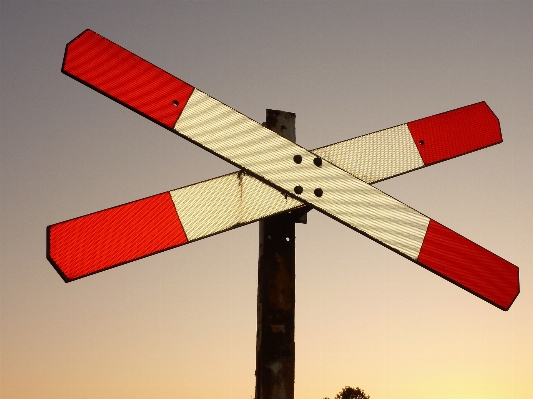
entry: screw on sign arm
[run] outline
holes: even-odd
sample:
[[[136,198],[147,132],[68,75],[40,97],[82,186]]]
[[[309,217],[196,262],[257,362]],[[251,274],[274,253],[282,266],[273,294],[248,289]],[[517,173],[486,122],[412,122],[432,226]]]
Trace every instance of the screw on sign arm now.
[[[48,257],[65,281],[70,281],[244,225],[278,213],[295,210],[304,205],[301,201],[285,195],[254,177],[240,171],[206,181],[49,226],[48,231]],[[454,150],[441,156],[441,160],[502,142],[497,120],[485,103],[479,103],[441,114],[379,131],[310,151],[369,184],[425,167],[423,150],[435,148],[434,142],[445,139],[454,144],[442,147]],[[415,134],[425,139],[427,143],[421,144],[413,138]]]
[[[243,115],[105,39],[88,30],[67,46],[63,71],[166,127],[170,127],[167,109],[172,103],[176,108],[183,106],[176,114],[177,120],[174,129],[178,134],[252,174],[283,192],[313,206],[320,211],[429,269],[504,310],[509,308],[519,292],[518,273],[517,267],[426,217],[418,212],[293,143],[284,139]],[[173,79],[173,90],[161,89],[164,95],[158,92],[158,84]],[[113,79],[128,75],[126,91],[120,84],[113,84]],[[149,90],[138,88],[147,82],[147,74],[156,84]],[[92,64],[89,71],[82,65],[88,61]],[[154,105],[147,104],[152,97]]]

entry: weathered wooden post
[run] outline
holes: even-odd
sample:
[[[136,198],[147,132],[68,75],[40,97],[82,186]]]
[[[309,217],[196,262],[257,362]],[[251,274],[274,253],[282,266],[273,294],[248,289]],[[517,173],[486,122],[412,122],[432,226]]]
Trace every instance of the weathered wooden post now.
[[[287,212],[266,218],[259,222],[259,252],[257,314],[256,378],[255,399],[294,399],[295,351],[294,335],[295,303],[295,222],[305,216],[308,208],[297,211]],[[295,143],[295,114],[288,112],[267,109],[264,126]]]

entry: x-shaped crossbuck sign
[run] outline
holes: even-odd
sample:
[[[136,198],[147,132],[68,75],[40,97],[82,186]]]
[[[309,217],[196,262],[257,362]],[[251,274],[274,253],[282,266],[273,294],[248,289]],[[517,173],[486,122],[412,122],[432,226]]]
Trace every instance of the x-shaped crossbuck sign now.
[[[222,103],[90,30],[86,30],[67,45],[61,71],[238,167],[241,171],[49,226],[47,230],[47,257],[65,281],[70,281],[276,214],[310,206],[411,260],[502,309],[507,310],[519,293],[518,267],[510,263],[372,186],[376,182],[502,142],[498,119],[486,104],[482,102],[310,151],[284,138]]]

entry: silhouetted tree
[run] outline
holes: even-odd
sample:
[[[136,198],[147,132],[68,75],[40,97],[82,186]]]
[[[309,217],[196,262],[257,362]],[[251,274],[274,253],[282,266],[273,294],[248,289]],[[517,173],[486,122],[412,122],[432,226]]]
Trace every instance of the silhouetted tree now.
[[[363,390],[362,390],[358,387],[354,388],[348,386],[344,387],[340,393],[335,396],[335,399],[369,399],[370,397],[371,396],[365,394]],[[330,399],[328,398],[323,398],[326,399]]]

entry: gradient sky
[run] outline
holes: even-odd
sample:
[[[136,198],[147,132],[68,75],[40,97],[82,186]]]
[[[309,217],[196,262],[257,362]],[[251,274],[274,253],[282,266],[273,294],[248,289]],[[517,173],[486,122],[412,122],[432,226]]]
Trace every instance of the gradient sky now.
[[[310,149],[485,100],[500,120],[504,143],[377,184],[379,188],[520,267],[521,294],[506,313],[321,214],[311,211],[307,225],[297,225],[296,296],[296,399],[332,397],[346,385],[362,387],[372,398],[425,399],[531,398],[533,394],[533,124],[533,2],[436,2],[269,2],[1,1],[1,203],[1,399],[83,399],[252,398],[254,393],[258,225],[253,224],[66,284],[45,258],[45,226],[236,170],[231,166],[59,72],[66,43],[88,27],[262,123],[266,107],[296,112],[297,142]]]

